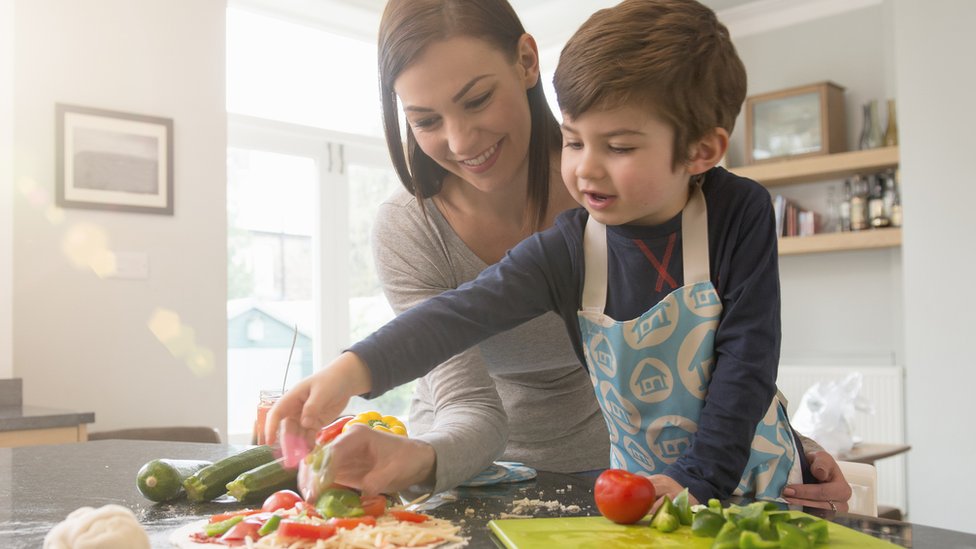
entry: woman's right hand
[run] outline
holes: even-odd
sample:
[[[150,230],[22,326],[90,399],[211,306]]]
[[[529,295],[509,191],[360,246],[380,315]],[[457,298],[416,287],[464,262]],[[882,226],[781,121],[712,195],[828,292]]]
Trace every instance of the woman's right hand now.
[[[290,418],[299,422],[301,427],[314,433],[337,417],[346,406],[350,397],[368,392],[371,388],[370,373],[364,362],[356,354],[344,352],[327,366],[303,380],[283,395],[268,412],[264,428],[267,444],[274,444],[278,437],[278,430],[282,420]]]
[[[366,496],[382,493],[391,493],[421,484],[433,486],[436,467],[436,454],[432,446],[424,442],[399,435],[381,432],[364,425],[350,425],[345,432],[332,443],[330,468],[334,474],[336,483],[358,489]]]

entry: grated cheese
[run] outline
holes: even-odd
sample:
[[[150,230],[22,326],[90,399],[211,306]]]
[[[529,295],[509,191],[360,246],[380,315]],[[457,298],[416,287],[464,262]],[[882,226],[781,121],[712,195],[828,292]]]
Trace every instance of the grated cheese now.
[[[398,521],[389,514],[378,518],[375,526],[360,524],[353,529],[339,529],[331,538],[324,540],[288,540],[279,538],[275,532],[256,541],[246,538],[246,549],[386,549],[450,547],[454,548],[466,546],[468,539],[459,535],[460,527],[446,520],[428,516],[427,520],[421,523]],[[324,519],[311,519],[312,523],[326,523]],[[286,511],[285,516],[294,514]]]

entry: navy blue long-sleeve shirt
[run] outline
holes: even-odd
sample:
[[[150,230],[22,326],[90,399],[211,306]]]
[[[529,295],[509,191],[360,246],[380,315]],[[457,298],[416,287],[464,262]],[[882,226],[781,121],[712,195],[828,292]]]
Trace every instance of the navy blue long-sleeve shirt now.
[[[723,310],[714,340],[716,363],[693,445],[664,472],[683,485],[700,501],[733,494],[747,462],[755,429],[774,396],[780,345],[780,295],[774,215],[768,192],[756,183],[717,167],[707,172],[702,188],[707,207],[711,280],[723,302]],[[421,376],[448,358],[482,340],[552,310],[562,317],[580,361],[585,364],[577,315],[581,305],[583,266],[582,236],[588,213],[581,208],[562,213],[552,228],[527,238],[473,281],[417,305],[349,349],[366,362],[372,377],[373,396]],[[605,314],[618,321],[637,318],[684,283],[682,269],[681,214],[658,226],[607,226],[609,281]]]

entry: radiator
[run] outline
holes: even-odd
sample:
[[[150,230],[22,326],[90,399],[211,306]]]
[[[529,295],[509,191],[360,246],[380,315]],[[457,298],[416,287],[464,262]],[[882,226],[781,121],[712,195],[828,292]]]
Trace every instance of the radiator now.
[[[873,414],[857,412],[853,421],[854,437],[868,442],[903,444],[905,440],[904,385],[904,369],[899,366],[780,366],[777,385],[789,401],[788,412],[793,416],[806,390],[818,381],[840,380],[853,372],[859,372],[864,376],[860,395],[870,403],[874,410]],[[895,507],[907,513],[906,478],[905,454],[879,460],[875,463],[878,475],[878,504]]]

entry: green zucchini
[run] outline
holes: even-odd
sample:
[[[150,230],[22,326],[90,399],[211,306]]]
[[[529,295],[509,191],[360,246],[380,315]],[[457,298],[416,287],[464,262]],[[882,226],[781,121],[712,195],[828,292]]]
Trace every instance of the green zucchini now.
[[[183,485],[189,499],[195,502],[199,502],[212,500],[225,493],[227,483],[233,480],[240,474],[275,460],[271,446],[263,445],[250,448],[240,453],[220,460],[207,467],[203,468],[184,480]]]
[[[241,474],[234,480],[226,484],[226,488],[229,495],[242,502],[262,501],[275,492],[281,490],[290,490],[297,491],[297,469],[288,469],[283,466],[284,457],[273,461]]]
[[[145,497],[155,502],[162,502],[175,499],[183,493],[183,481],[190,476],[207,466],[212,465],[211,461],[199,460],[167,459],[163,458],[150,461],[141,467],[137,474],[137,488]]]

